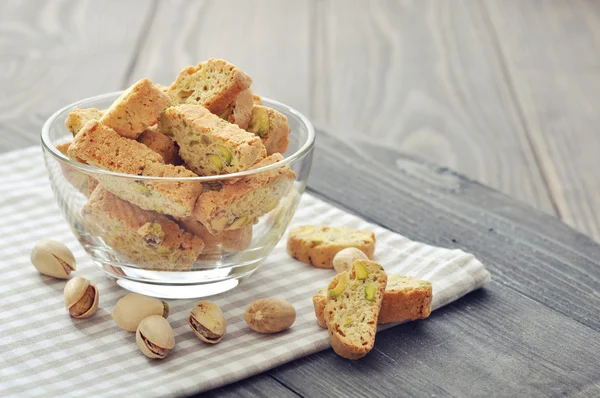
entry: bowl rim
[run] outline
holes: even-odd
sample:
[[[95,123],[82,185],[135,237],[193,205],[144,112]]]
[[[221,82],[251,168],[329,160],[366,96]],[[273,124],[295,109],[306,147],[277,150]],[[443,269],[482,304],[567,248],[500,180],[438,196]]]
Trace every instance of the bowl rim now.
[[[124,91],[116,91],[85,98],[65,106],[53,113],[45,122],[41,131],[41,141],[44,151],[51,154],[57,161],[67,164],[88,174],[97,175],[102,175],[141,180],[182,181],[197,181],[201,182],[216,181],[245,177],[281,167],[289,164],[305,156],[313,149],[315,140],[315,131],[313,126],[306,116],[295,109],[285,104],[267,97],[261,97],[264,104],[283,108],[288,112],[298,118],[306,128],[308,133],[308,137],[304,143],[297,151],[283,159],[282,161],[255,169],[221,175],[189,177],[175,177],[143,176],[112,171],[85,164],[69,158],[58,151],[55,146],[50,143],[49,132],[50,128],[62,113],[69,109],[76,108],[80,104],[95,100],[97,101],[113,97],[116,98]]]

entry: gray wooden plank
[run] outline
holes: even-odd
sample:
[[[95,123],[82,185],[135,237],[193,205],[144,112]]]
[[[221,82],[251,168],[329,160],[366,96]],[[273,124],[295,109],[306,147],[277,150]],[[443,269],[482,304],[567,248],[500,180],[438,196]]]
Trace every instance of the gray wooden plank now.
[[[429,319],[405,324],[378,333],[373,351],[359,361],[347,361],[327,350],[280,367],[269,373],[304,396],[329,396],[336,397],[359,396],[403,396],[420,397],[439,396],[470,397],[537,397],[581,395],[591,397],[600,395],[600,381],[598,373],[598,356],[600,352],[600,334],[496,282],[491,282],[485,288],[433,313]]]
[[[449,167],[549,213],[554,212],[516,107],[508,89],[487,26],[477,3],[469,1],[383,1],[337,0],[317,3],[313,91],[311,115],[314,121],[346,136],[367,134],[371,140],[390,147],[421,156],[436,163]]]
[[[243,397],[254,398],[261,397],[296,398],[300,396],[267,374],[262,374],[216,389],[203,393],[195,395],[191,397]]]
[[[43,2],[31,0],[11,0],[0,2],[0,104],[0,152],[39,143],[39,132],[46,118],[61,107],[77,100],[94,95],[121,89],[142,27],[152,8],[152,2],[122,1],[78,1],[74,0]]]
[[[212,57],[225,59],[242,67],[253,79],[252,88],[256,93],[282,101],[304,112],[308,111],[310,100],[308,91],[310,52],[310,37],[309,2],[305,0],[290,2],[267,0],[250,2],[242,0],[226,0],[218,2],[202,1],[161,1],[151,29],[130,81],[145,77],[162,84],[170,84],[184,67]]]
[[[567,2],[549,1],[490,0],[485,2],[489,11],[489,17],[497,38],[512,85],[515,97],[522,109],[527,127],[561,217],[566,222],[595,239],[600,240],[600,177],[597,172],[600,137],[597,133],[600,117],[596,107],[600,88],[600,5],[597,1],[580,0]]]

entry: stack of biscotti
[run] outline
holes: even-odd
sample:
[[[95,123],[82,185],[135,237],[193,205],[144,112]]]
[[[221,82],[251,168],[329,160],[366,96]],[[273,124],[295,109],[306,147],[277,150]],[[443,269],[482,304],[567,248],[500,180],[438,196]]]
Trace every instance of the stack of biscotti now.
[[[83,210],[83,217],[91,232],[103,238],[105,242],[118,252],[125,254],[132,261],[143,264],[147,267],[157,270],[186,270],[190,268],[204,247],[204,243],[200,238],[181,229],[178,224],[161,214],[144,210],[126,201],[120,199],[103,188],[98,186],[93,192]]]
[[[388,278],[378,319],[378,324],[392,323],[410,321],[427,318],[431,312],[432,288],[431,282],[424,280],[418,280],[408,276],[394,274],[388,276]],[[327,288],[323,288],[313,296],[313,304],[318,324],[323,328],[327,327],[324,314],[324,311],[327,300]]]
[[[272,210],[292,187],[296,175],[286,164],[260,173],[236,177],[203,185],[196,177],[224,175],[252,170],[282,161],[281,153],[287,150],[290,130],[285,117],[275,110],[262,106],[260,98],[251,92],[251,78],[238,67],[218,59],[210,59],[182,70],[169,87],[156,85],[147,79],[142,79],[131,86],[107,109],[73,109],[65,123],[74,140],[59,147],[68,157],[97,168],[140,177],[133,179],[98,173],[85,184],[64,173],[87,196],[91,195],[86,210],[86,218],[110,246],[132,260],[155,264],[149,258],[154,256],[157,264],[165,262],[165,248],[149,250],[143,228],[127,235],[126,242],[115,238],[119,219],[114,218],[115,209],[136,208],[137,219],[154,219],[158,215],[172,221],[180,229],[203,244],[192,245],[193,250],[186,250],[182,245],[180,252],[168,253],[167,257],[173,259],[179,256],[188,260],[191,252],[198,256],[246,249],[252,240],[252,226],[258,218]],[[147,177],[172,177],[176,179],[163,181]],[[164,231],[178,231],[170,224]],[[98,205],[107,202],[112,205]]]

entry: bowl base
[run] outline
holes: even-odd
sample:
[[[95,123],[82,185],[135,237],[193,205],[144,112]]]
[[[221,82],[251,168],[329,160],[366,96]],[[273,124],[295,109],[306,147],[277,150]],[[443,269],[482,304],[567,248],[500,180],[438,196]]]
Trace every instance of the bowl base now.
[[[236,287],[256,270],[256,263],[248,272],[235,274],[225,278],[218,274],[223,270],[216,269],[181,272],[154,271],[134,269],[127,267],[116,267],[110,264],[95,262],[110,278],[115,279],[117,284],[123,288],[133,292],[148,296],[169,299],[186,299],[206,297],[216,295],[230,290]],[[221,276],[216,281],[215,276]]]

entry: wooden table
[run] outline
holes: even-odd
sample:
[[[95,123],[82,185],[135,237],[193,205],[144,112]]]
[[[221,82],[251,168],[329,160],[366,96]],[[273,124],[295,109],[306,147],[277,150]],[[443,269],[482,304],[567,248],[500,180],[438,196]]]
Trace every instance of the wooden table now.
[[[375,349],[360,362],[344,361],[328,350],[212,392],[216,396],[594,396],[600,396],[600,247],[593,241],[600,239],[600,175],[597,171],[600,142],[597,100],[600,90],[600,3],[592,1],[355,1],[199,1],[195,2],[79,1],[74,0],[43,2],[17,0],[0,2],[0,151],[37,144],[41,124],[54,110],[77,99],[122,88],[143,76],[168,84],[182,67],[214,55],[241,65],[254,79],[255,92],[286,102],[307,114],[320,129],[310,185],[311,192],[410,238],[474,253],[489,269],[494,280],[484,288],[432,314],[429,320],[402,325],[378,334]],[[557,217],[586,234],[576,232]],[[493,191],[475,180],[504,192]]]

